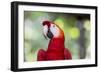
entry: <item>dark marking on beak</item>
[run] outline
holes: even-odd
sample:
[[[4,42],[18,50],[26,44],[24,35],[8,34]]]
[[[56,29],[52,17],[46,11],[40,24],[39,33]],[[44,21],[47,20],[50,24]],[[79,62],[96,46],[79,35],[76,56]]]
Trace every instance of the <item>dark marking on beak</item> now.
[[[53,35],[51,31],[50,30],[49,28],[47,34],[47,35],[49,39],[53,38]]]

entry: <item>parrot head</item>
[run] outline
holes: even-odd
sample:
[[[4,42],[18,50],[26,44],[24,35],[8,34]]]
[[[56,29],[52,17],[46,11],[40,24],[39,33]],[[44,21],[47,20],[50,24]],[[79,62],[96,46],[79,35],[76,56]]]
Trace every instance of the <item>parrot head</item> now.
[[[64,36],[64,34],[62,30],[59,26],[52,22],[48,21],[43,21],[42,26],[43,24],[43,33],[45,38],[47,39],[47,37],[50,39],[54,38],[58,38]]]

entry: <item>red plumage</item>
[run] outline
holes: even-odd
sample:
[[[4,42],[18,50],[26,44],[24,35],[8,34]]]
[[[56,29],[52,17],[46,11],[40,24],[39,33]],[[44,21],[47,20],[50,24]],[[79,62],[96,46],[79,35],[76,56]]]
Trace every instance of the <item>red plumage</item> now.
[[[65,40],[64,33],[60,28],[60,27],[55,24],[60,30],[60,32],[59,37],[54,37],[50,39],[48,46],[47,51],[46,51],[42,49],[39,50],[37,58],[38,61],[42,61],[53,60],[63,60],[68,59],[66,60],[71,59],[72,59],[72,57],[70,52],[66,47],[65,49],[64,42]],[[50,28],[50,25],[52,22],[46,21],[44,23],[43,21],[43,26],[46,25],[48,25],[48,28]],[[55,23],[53,23],[53,24],[54,24]]]

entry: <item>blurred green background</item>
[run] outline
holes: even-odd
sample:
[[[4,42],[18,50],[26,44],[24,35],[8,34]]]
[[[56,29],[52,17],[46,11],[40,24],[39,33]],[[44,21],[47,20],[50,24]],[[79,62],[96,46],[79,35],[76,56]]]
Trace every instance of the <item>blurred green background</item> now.
[[[91,58],[90,45],[90,15],[88,14],[78,14],[64,13],[48,12],[32,11],[24,11],[24,61],[27,62],[32,62],[37,60],[37,53],[39,49],[44,49],[46,50],[48,46],[49,40],[46,40],[43,35],[43,28],[42,23],[44,20],[48,20],[53,22],[60,26],[63,30],[65,34],[65,47],[69,49],[71,52],[73,60],[74,59],[86,59]]]

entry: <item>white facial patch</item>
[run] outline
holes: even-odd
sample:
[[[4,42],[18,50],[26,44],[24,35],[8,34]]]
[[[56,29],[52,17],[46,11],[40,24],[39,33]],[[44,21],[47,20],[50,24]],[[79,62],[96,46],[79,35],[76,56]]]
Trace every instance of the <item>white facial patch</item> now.
[[[51,32],[53,33],[54,37],[58,37],[59,35],[59,29],[55,24],[51,24],[50,29]]]
[[[43,32],[46,37],[46,35],[48,30],[48,26],[46,25],[44,25],[43,28]]]

